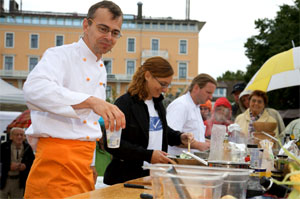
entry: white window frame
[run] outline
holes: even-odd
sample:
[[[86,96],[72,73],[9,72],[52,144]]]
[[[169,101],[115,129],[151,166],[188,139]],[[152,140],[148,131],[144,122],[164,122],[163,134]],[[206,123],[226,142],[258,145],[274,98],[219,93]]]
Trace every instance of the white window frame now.
[[[56,34],[55,36],[55,40],[54,43],[55,41],[55,46],[59,46],[57,44],[57,38],[58,36],[62,36],[63,40],[62,46],[63,44],[64,46],[65,40],[65,39],[64,35],[60,34]]]
[[[110,61],[111,63],[111,73],[108,73],[106,69],[107,74],[113,74],[113,62],[112,58],[104,58],[103,60],[103,64],[105,61]],[[105,67],[106,67],[106,66],[104,63]]]
[[[127,41],[126,45],[127,43],[126,47],[127,45],[126,49],[127,53],[135,53],[136,51],[136,38],[132,37],[128,37],[127,40]],[[133,39],[134,41],[134,50],[133,51],[129,51],[129,39]]]
[[[30,33],[29,38],[29,48],[32,49],[39,49],[39,41],[40,41],[39,37],[40,37],[38,33]],[[37,41],[38,39],[37,44],[37,48],[32,48],[31,41],[32,34],[33,35],[37,35]]]
[[[160,49],[160,39],[158,38],[151,38],[150,42],[151,50],[151,51],[155,51],[157,50],[153,50],[152,46],[153,47],[152,43],[153,45],[153,40],[158,40],[158,47],[157,51],[161,50]]]
[[[16,56],[7,54],[5,55],[3,55],[3,70],[6,71],[14,71],[14,61],[15,63],[14,57]],[[12,70],[6,70],[5,67],[5,57],[12,57],[13,58],[12,61]]]
[[[187,55],[188,53],[188,40],[186,39],[180,39],[179,42],[179,49],[178,50],[179,54],[183,55]],[[181,41],[186,41],[186,53],[182,53],[181,50]]]
[[[126,74],[129,75],[133,75],[135,73],[136,69],[136,60],[131,59],[127,59],[126,62]],[[134,63],[134,69],[133,74],[128,74],[128,69],[127,71],[128,67],[128,63],[129,61],[133,61]]]
[[[178,79],[188,79],[188,62],[186,61],[179,61],[178,64],[178,71],[177,69],[178,73]],[[180,67],[180,63],[181,65],[182,63],[186,64],[186,77],[185,78],[181,78],[180,75],[180,69],[179,71]]]
[[[30,69],[30,59],[33,58],[37,58],[37,65],[39,61],[39,56],[28,56],[28,72],[32,71]]]
[[[5,32],[4,37],[5,48],[14,48],[15,40],[15,36],[14,32]],[[7,34],[12,34],[13,36],[13,43],[12,47],[8,46],[7,47],[6,40]]]
[[[106,88],[105,92],[106,96],[106,98],[112,99],[112,86],[111,85],[107,85]],[[107,88],[110,88],[110,96],[107,95]]]

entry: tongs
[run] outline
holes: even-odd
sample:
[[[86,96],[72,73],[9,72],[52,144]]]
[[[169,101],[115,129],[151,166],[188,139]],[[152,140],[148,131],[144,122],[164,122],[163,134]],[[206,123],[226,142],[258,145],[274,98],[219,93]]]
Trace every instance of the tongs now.
[[[192,198],[189,193],[187,189],[186,190],[185,186],[180,186],[185,183],[178,177],[176,177],[177,173],[177,172],[174,166],[173,165],[165,172],[172,174],[173,174],[175,175],[170,177],[175,187],[176,191],[178,194],[180,199],[192,199]]]
[[[203,164],[207,166],[208,164],[208,162],[201,158],[191,153],[192,152],[183,151],[183,153],[195,159]]]

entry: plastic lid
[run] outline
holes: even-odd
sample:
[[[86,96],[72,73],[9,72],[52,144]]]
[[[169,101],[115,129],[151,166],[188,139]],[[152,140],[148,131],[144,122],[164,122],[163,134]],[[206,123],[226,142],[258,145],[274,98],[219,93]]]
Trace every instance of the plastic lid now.
[[[247,144],[247,148],[258,148],[258,145],[256,144]]]
[[[237,131],[241,131],[241,130],[240,126],[236,123],[232,124],[231,123],[228,127],[228,131],[230,132]]]
[[[286,155],[278,155],[275,157],[282,158],[288,158],[288,156]]]

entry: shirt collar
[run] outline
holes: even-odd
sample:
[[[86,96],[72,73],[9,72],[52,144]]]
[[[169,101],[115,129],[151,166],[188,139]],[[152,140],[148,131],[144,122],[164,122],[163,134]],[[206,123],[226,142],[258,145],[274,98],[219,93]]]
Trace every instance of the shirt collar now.
[[[196,105],[193,100],[189,91],[186,93],[186,95],[188,103],[195,107],[195,108],[199,108],[200,106],[200,104]]]
[[[80,38],[79,42],[78,43],[82,50],[84,54],[90,57],[91,59],[96,60],[97,60],[97,56],[92,52],[83,39],[84,38]],[[101,61],[102,59],[101,57],[97,62]]]

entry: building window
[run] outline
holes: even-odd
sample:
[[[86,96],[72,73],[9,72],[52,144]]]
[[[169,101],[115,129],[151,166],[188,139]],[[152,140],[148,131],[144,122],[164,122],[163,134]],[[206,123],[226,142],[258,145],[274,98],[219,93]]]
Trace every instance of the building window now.
[[[112,74],[112,61],[110,60],[104,60],[104,64],[106,68],[107,74]]]
[[[38,62],[38,58],[36,57],[29,57],[29,71],[32,71],[35,66],[36,66]]]
[[[147,21],[144,25],[145,29],[150,29],[150,23],[148,22]]]
[[[57,18],[57,25],[64,25],[64,18]]]
[[[220,88],[216,88],[213,94],[213,97],[226,97],[227,90],[225,89],[227,88],[222,88],[218,87]]]
[[[70,26],[72,26],[72,19],[68,19],[70,18],[66,19],[65,20],[65,25]]]
[[[127,71],[127,75],[133,75],[135,71],[135,61],[131,60],[128,60],[127,63],[127,67],[126,65]]]
[[[23,17],[21,16],[16,16],[16,22],[20,24],[21,23],[23,23]]]
[[[159,49],[159,40],[157,39],[152,39],[151,42],[151,50],[154,51],[158,51]]]
[[[108,85],[106,87],[106,98],[109,99],[112,97],[112,87]]]
[[[13,66],[14,58],[13,56],[4,56],[4,70],[7,71],[12,71],[13,70]]]
[[[14,33],[5,33],[5,47],[8,48],[13,48],[14,46]]]
[[[80,26],[81,24],[81,23],[80,19],[73,19],[73,25],[76,26]]]
[[[37,49],[38,47],[38,41],[39,39],[38,34],[31,34],[30,37],[30,48],[33,49]]]
[[[31,22],[31,17],[26,16],[25,18],[24,16],[24,23],[26,24],[30,24]]]
[[[187,77],[187,63],[181,62],[183,63],[179,63],[179,68],[178,73],[179,79],[186,79]]]
[[[165,29],[165,23],[160,23],[160,29],[163,30]]]
[[[56,23],[56,18],[49,18],[49,24],[51,25],[55,25]]]
[[[135,52],[135,38],[128,38],[127,41],[127,52]]]
[[[179,49],[179,53],[182,54],[187,54],[187,40],[180,40]]]
[[[137,24],[137,28],[140,29],[142,29],[143,25],[143,23],[142,22],[138,22]],[[124,24],[124,23],[123,22],[123,24]]]
[[[44,17],[41,17],[40,20],[41,24],[46,25],[44,24],[48,24],[48,18]]]
[[[39,24],[39,18],[37,17],[32,17],[32,23],[35,24]]]
[[[64,36],[62,35],[56,35],[56,44],[54,45],[59,46],[60,46],[64,44]]]

